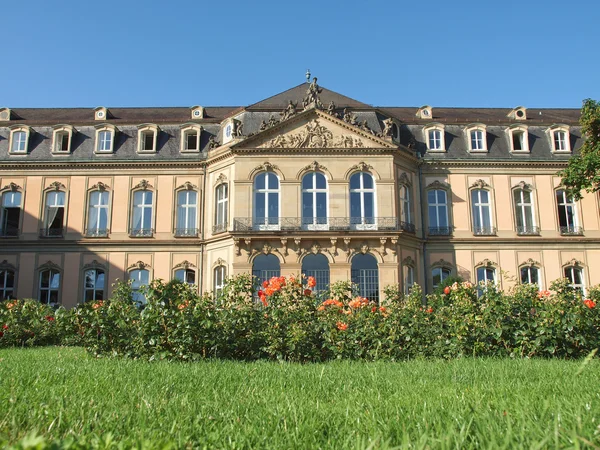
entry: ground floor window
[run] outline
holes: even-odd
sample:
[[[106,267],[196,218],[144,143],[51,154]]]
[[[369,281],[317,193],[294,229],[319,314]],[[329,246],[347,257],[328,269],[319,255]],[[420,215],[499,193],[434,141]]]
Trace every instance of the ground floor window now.
[[[316,281],[316,285],[312,291],[318,294],[319,293],[328,290],[330,281],[330,275],[329,262],[326,256],[322,254],[309,254],[303,258],[301,272],[307,277],[314,277]]]
[[[57,270],[49,269],[40,272],[39,295],[39,302],[46,304],[58,304],[59,300],[60,281],[61,275]]]
[[[377,303],[379,302],[379,291],[378,268],[377,260],[372,255],[366,254],[358,254],[352,258],[351,265],[351,281],[359,286],[359,295]]]
[[[91,269],[85,271],[84,276],[84,301],[103,300],[104,298],[105,274],[103,270],[99,269]]]
[[[149,271],[145,269],[136,269],[129,272],[129,278],[131,281],[131,285],[133,292],[133,301],[141,305],[146,303],[146,298],[145,293],[141,290],[142,286],[147,286],[149,283]]]
[[[271,254],[265,255],[264,254],[256,257],[253,262],[252,273],[258,280],[260,287],[263,282],[268,280],[273,277],[280,277],[280,264],[279,260],[275,255]]]

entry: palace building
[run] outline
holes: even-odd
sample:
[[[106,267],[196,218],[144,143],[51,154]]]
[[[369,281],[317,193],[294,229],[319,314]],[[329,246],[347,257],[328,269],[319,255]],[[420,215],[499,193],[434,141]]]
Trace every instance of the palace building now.
[[[492,108],[374,107],[319,86],[314,80],[245,107],[89,108],[0,108],[0,297],[33,298],[70,307],[85,300],[108,298],[115,279],[132,279],[134,290],[156,278],[178,279],[195,285],[200,292],[221,289],[227,277],[248,271],[263,279],[276,275],[304,274],[315,276],[319,290],[338,280],[356,281],[363,296],[379,301],[386,286],[395,285],[406,292],[416,282],[428,293],[446,277],[457,275],[472,281],[493,281],[503,288],[530,281],[545,290],[553,279],[566,277],[581,290],[600,282],[600,233],[598,195],[587,195],[577,203],[565,193],[556,174],[582,144],[578,109]]]

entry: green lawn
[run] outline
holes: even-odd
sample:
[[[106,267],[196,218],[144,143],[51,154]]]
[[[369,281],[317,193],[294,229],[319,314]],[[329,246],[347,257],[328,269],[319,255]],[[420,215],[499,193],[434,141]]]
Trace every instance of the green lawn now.
[[[416,361],[397,363],[338,362],[306,365],[265,362],[252,363],[213,361],[186,364],[176,363],[92,359],[80,348],[0,349],[0,445],[13,444],[34,431],[49,440],[71,438],[85,447],[116,448],[115,441],[130,446],[153,448],[170,444],[174,447],[261,448],[382,448],[396,447],[433,448],[539,448],[600,446],[600,364],[596,359],[579,371],[583,362],[548,360],[492,360]]]

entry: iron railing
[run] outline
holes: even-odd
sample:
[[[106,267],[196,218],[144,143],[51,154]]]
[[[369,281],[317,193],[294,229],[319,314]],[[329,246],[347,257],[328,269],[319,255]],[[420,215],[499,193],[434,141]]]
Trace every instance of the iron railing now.
[[[347,231],[351,230],[366,231],[374,230],[383,231],[404,231],[414,233],[415,229],[414,224],[401,221],[396,217],[367,217],[363,218],[357,217],[301,218],[303,217],[272,217],[268,218],[234,218],[233,223],[233,232],[262,231]]]
[[[63,238],[64,236],[64,228],[60,227],[61,228],[41,228],[40,231],[40,237],[45,238]]]
[[[517,234],[520,236],[532,236],[539,235],[540,233],[540,227],[536,226],[518,226],[517,229]]]
[[[215,234],[226,232],[228,227],[228,223],[226,221],[225,223],[221,223],[213,225],[212,229],[212,233]]]
[[[152,237],[154,232],[154,229],[150,228],[131,228],[129,231],[129,236],[132,237]]]
[[[473,234],[477,236],[492,236],[496,235],[496,227],[488,226],[484,226],[480,227],[473,227]]]
[[[561,235],[570,236],[578,236],[583,235],[583,228],[578,226],[561,226],[560,229],[560,233]]]
[[[175,237],[197,237],[199,232],[199,228],[176,228],[174,233]]]
[[[7,226],[7,227],[0,229],[0,237],[5,238],[18,237],[19,235],[19,228],[17,227],[13,227]]]
[[[88,237],[108,237],[109,231],[108,229],[97,228],[93,228],[91,229],[86,229],[85,232],[85,236]]]
[[[452,227],[429,227],[428,232],[429,236],[447,236],[451,234],[452,232]]]

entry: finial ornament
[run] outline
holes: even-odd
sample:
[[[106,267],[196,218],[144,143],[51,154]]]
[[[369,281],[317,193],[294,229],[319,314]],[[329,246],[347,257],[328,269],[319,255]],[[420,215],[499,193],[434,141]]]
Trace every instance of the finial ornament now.
[[[305,76],[306,78],[306,82],[309,83],[310,83],[310,79],[311,75],[310,69],[307,69]]]

